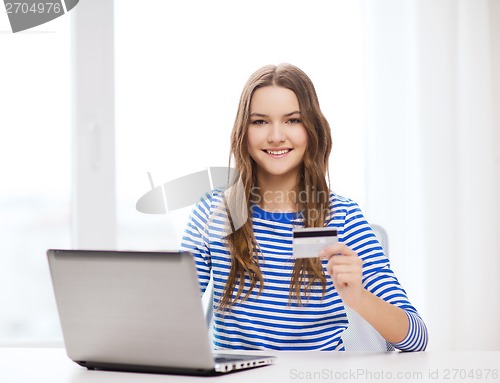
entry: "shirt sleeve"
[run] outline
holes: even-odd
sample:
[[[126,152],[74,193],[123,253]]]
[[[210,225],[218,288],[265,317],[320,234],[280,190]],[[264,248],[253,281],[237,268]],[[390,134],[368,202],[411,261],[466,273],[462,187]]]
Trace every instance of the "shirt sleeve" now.
[[[193,209],[189,217],[180,246],[180,250],[190,252],[194,257],[200,286],[201,294],[204,293],[210,280],[211,265],[211,261],[209,241],[209,221],[211,200],[209,194],[206,198],[202,199]]]
[[[405,291],[400,284],[390,266],[390,262],[372,229],[364,217],[358,205],[353,202],[346,212],[346,218],[343,232],[339,233],[339,240],[344,242],[359,255],[363,262],[362,283],[366,289],[378,297],[404,310],[408,317],[409,323],[409,329],[407,335],[401,342],[391,344],[397,349],[404,351],[422,351],[426,349],[428,341],[428,332],[424,322],[409,300]]]

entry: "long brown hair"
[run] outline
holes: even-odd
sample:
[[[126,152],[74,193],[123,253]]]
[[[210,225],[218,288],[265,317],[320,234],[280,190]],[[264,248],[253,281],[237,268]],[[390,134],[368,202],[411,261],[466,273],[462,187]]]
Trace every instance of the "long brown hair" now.
[[[249,154],[247,140],[247,133],[250,120],[250,106],[253,94],[257,89],[268,86],[279,86],[292,90],[298,99],[302,121],[308,136],[306,149],[300,174],[296,184],[301,196],[300,208],[302,208],[305,227],[324,227],[327,218],[329,205],[329,189],[326,179],[328,172],[328,161],[332,144],[329,124],[321,112],[316,92],[312,82],[302,70],[290,64],[264,66],[251,75],[242,92],[236,117],[231,136],[230,160],[234,156],[236,172],[243,189],[246,200],[242,201],[248,212],[252,210],[250,197],[252,189],[256,184],[256,164]],[[260,295],[263,289],[264,280],[259,265],[259,260],[262,256],[254,235],[251,217],[247,218],[244,224],[227,237],[228,245],[231,255],[231,268],[219,307],[222,311],[229,308],[240,299],[246,300],[254,288],[258,286]],[[320,280],[324,295],[326,280],[321,261],[317,259],[296,259],[292,273],[290,287],[290,300],[293,296],[299,305],[301,304],[301,287],[307,296],[315,281]],[[249,291],[243,295],[245,276],[249,276],[251,285]],[[228,198],[238,198],[233,195],[229,194]],[[231,297],[236,288],[235,298]]]

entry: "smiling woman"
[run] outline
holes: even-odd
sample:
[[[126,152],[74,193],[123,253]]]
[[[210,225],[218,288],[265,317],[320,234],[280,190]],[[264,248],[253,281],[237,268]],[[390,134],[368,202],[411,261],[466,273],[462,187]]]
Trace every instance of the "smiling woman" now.
[[[192,253],[195,258],[201,292],[205,294],[208,284],[213,282],[214,344],[216,349],[345,350],[342,337],[349,323],[347,313],[350,308],[372,325],[384,339],[394,347],[406,351],[423,351],[428,343],[426,326],[399,283],[375,234],[355,202],[336,193],[327,182],[331,140],[330,125],[322,113],[313,83],[303,71],[291,64],[266,65],[253,73],[244,86],[231,135],[231,151],[237,172],[227,192],[215,188],[207,198],[197,204],[188,221],[180,249]],[[296,254],[294,233],[296,228],[317,229],[326,228],[338,235],[338,240],[316,249],[310,245],[300,256]],[[268,203],[262,198],[258,204],[250,196],[250,191],[262,196],[270,192],[274,196],[307,193],[305,202],[276,198]],[[224,228],[234,227],[235,215],[229,207],[238,205],[249,213],[242,226],[228,232]]]

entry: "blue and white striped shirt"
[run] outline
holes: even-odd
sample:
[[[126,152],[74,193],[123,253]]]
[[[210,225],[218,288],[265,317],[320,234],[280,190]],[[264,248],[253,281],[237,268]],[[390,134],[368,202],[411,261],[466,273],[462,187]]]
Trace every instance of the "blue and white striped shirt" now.
[[[258,297],[259,285],[254,289],[246,301],[237,303],[223,314],[214,310],[214,344],[217,349],[329,350],[344,350],[341,336],[348,324],[344,305],[329,276],[324,297],[320,281],[314,284],[308,297],[302,297],[302,305],[297,305],[294,300],[289,299],[291,273],[294,263],[292,256],[292,227],[303,226],[303,221],[299,213],[269,213],[254,205],[251,213],[254,233],[264,259],[259,264],[264,280],[264,289]],[[408,314],[410,326],[404,341],[392,345],[398,349],[408,351],[424,350],[427,344],[427,330],[425,324],[409,301],[392,270],[380,244],[356,203],[351,200],[331,193],[330,198],[330,217],[327,226],[337,229],[339,242],[344,242],[363,259],[362,283],[365,288],[377,296],[403,309]],[[212,272],[214,284],[213,305],[218,308],[230,270],[231,256],[223,238],[227,234],[224,227],[228,216],[219,208],[223,202],[221,193],[215,190],[208,198],[198,203],[191,214],[180,249],[194,254],[202,294],[208,285]],[[250,280],[246,275],[244,294],[248,291]]]

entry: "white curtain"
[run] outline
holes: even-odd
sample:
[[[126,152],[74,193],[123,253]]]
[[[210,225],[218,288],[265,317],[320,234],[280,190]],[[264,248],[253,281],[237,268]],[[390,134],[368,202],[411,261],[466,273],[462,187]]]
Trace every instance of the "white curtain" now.
[[[411,299],[426,321],[430,332],[429,350],[500,350],[500,217],[500,0],[367,0],[362,3],[364,8],[366,84],[367,203],[366,210],[369,219],[385,226],[390,236],[392,265]]]

